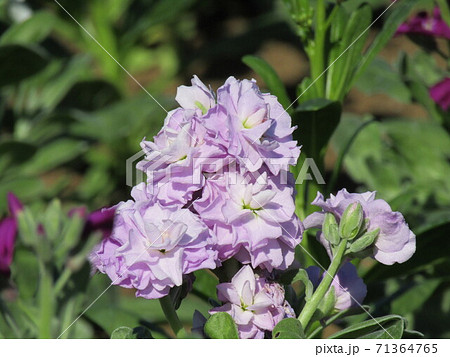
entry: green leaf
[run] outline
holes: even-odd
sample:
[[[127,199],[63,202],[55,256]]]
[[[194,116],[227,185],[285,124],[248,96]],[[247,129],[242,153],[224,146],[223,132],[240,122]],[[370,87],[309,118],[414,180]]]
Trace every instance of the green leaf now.
[[[300,281],[304,284],[305,288],[305,300],[308,301],[311,297],[313,293],[314,288],[312,283],[309,279],[307,272],[303,269],[300,269],[293,279],[292,278],[292,283],[297,282],[295,281]]]
[[[336,100],[342,100],[347,93],[349,80],[354,72],[354,69],[360,59],[361,53],[365,45],[365,41],[368,35],[367,29],[370,24],[372,13],[371,7],[365,4],[351,13],[349,18],[342,39],[334,47],[329,60],[329,66],[334,63],[329,70],[327,88],[327,97]]]
[[[213,314],[208,320],[205,325],[204,330],[207,336],[214,339],[238,339],[238,331],[235,323],[232,318],[228,313],[224,312],[218,312],[220,313]]]
[[[272,334],[273,339],[304,339],[305,337],[303,329],[300,322],[294,318],[288,318],[280,321],[273,329]]]
[[[114,330],[111,335],[111,339],[130,339],[134,338],[133,335],[133,330],[131,327],[121,326],[123,327],[119,327]]]
[[[35,295],[37,290],[37,283],[39,280],[39,265],[35,253],[29,250],[22,248],[15,249],[14,257],[11,268],[13,280],[17,287],[21,299],[26,300],[32,299]]]
[[[111,334],[111,339],[151,339],[153,338],[150,331],[147,328],[140,326],[133,329],[129,327],[123,326],[114,330]]]
[[[381,49],[384,48],[387,43],[392,37],[402,22],[404,22],[409,15],[414,6],[423,0],[409,0],[407,1],[399,1],[391,6],[391,13],[385,22],[382,29],[373,42],[362,58],[356,71],[352,79],[349,87],[351,87],[355,81],[367,68],[367,67],[372,61]]]
[[[384,326],[383,325],[384,329],[378,330],[359,337],[359,338],[368,339],[398,339],[402,338],[404,329],[404,321],[402,320],[398,320]]]
[[[32,47],[27,47],[19,45],[5,45],[0,47],[0,87],[17,83],[28,77],[29,77],[39,72],[47,66],[48,62],[45,54],[39,49]]]
[[[393,338],[397,339],[402,337],[404,326],[404,321],[402,317],[398,315],[387,315],[387,316],[376,318],[352,325],[336,333],[329,337],[331,339],[340,339],[344,338],[348,339],[353,338],[366,338],[365,336],[369,336],[367,338]]]
[[[391,312],[397,314],[404,316],[409,313],[414,312],[425,306],[425,304],[430,298],[443,281],[442,279],[427,279],[418,283],[394,300],[391,304]]]
[[[301,103],[296,109],[293,116],[295,125],[298,125],[298,129],[294,133],[294,138],[303,145],[303,149],[309,157],[312,157],[319,166],[321,164],[329,140],[339,122],[342,108],[340,103],[335,101],[320,98],[314,99]]]
[[[411,99],[411,95],[408,88],[404,83],[398,70],[393,68],[389,63],[380,58],[376,58],[371,62],[366,71],[363,72],[355,84],[357,88],[366,94],[370,95],[377,94],[385,94],[392,98],[405,103],[409,103]]]
[[[55,16],[49,12],[44,11],[40,11],[35,13],[28,19],[22,22],[16,23],[7,29],[0,38],[0,45],[9,44],[27,44],[39,42],[46,38],[52,30],[55,24]]]
[[[242,61],[247,65],[260,76],[261,76],[265,83],[271,94],[275,95],[285,110],[291,105],[291,102],[288,95],[285,87],[281,80],[273,68],[262,58],[250,55],[242,57]],[[288,110],[289,114],[292,111]]]
[[[30,162],[24,168],[25,173],[29,175],[34,175],[42,173],[52,169],[61,165],[77,157],[83,153],[88,149],[86,142],[76,140],[66,138],[68,139],[58,139],[51,142],[44,146],[38,151]]]

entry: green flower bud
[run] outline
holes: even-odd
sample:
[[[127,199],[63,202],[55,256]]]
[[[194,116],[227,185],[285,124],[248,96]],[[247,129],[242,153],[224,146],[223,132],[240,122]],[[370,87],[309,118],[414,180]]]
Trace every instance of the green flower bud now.
[[[326,240],[332,244],[333,245],[338,245],[340,241],[339,231],[338,224],[335,217],[332,213],[326,213],[325,216],[322,226],[322,232]]]
[[[371,231],[364,234],[364,235],[352,242],[349,248],[349,252],[354,253],[360,252],[361,251],[372,245],[378,236],[380,229],[378,228],[376,229]]]
[[[339,233],[341,238],[351,240],[355,238],[358,234],[360,230],[361,226],[363,222],[363,213],[362,208],[360,203],[355,202],[349,205],[344,212],[341,219],[339,227]]]

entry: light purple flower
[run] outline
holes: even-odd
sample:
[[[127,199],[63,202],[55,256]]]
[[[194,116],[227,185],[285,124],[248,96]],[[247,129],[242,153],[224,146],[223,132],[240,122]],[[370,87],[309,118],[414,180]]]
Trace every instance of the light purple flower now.
[[[99,271],[108,275],[114,284],[137,289],[136,296],[140,296],[150,299],[159,298],[168,294],[171,287],[182,285],[183,275],[200,269],[216,267],[217,254],[212,248],[215,242],[215,237],[209,229],[188,209],[183,209],[178,206],[162,206],[159,202],[148,201],[130,200],[117,205],[115,222],[111,236],[101,242],[94,250],[90,258],[92,263]]]
[[[425,12],[421,12],[407,22],[401,25],[398,29],[396,33],[399,34],[408,34],[423,35],[437,37],[442,37],[450,39],[450,28],[447,24],[442,18],[439,7],[435,7],[432,15]]]
[[[19,212],[23,210],[23,206],[16,196],[12,193],[10,191],[7,195],[8,206],[10,213],[10,217],[7,217],[0,221],[0,274],[9,275],[10,271],[10,266],[12,262],[14,253],[14,246],[17,234],[18,225],[17,220],[17,216]]]
[[[302,234],[302,226],[294,211],[293,190],[292,186],[280,184],[279,177],[269,176],[266,171],[256,179],[251,175],[243,176],[239,174],[231,174],[217,175],[208,180],[201,198],[193,203],[194,208],[209,227],[217,233],[219,257],[225,259],[232,256],[244,263],[251,263],[253,267],[260,266],[270,271],[274,268],[285,269],[291,264],[294,258],[294,248],[300,243]]]
[[[206,114],[208,110],[214,107],[216,103],[213,92],[204,85],[196,75],[194,75],[192,81],[191,79],[192,86],[183,86],[178,87],[176,96],[176,100],[180,105],[183,109],[189,109],[200,110],[200,114]]]
[[[387,202],[381,199],[375,199],[376,192],[366,192],[361,194],[355,193],[350,193],[345,189],[338,192],[336,196],[330,195],[329,199],[325,200],[322,194],[318,192],[317,196],[312,204],[322,208],[322,212],[316,212],[306,217],[303,223],[306,229],[311,228],[321,228],[326,211],[334,214],[338,223],[347,206],[355,202],[359,202],[363,208],[364,218],[370,220],[366,231],[373,231],[379,227],[380,231],[371,253],[376,260],[384,264],[388,265],[405,262],[414,254],[416,245],[416,239],[414,233],[410,230],[401,213],[393,211]],[[319,230],[318,238],[327,249],[330,256],[331,254],[331,248]]]
[[[222,283],[217,286],[219,300],[225,303],[223,306],[210,310],[211,315],[217,312],[226,312],[230,314],[238,327],[239,337],[243,339],[260,339],[264,338],[265,331],[272,331],[276,324],[284,318],[292,316],[286,314],[287,303],[284,296],[284,290],[278,283],[269,283],[263,278],[256,276],[251,268],[245,264],[236,274],[232,279],[230,283]]]
[[[362,279],[358,276],[356,267],[349,262],[348,262],[341,267],[331,283],[331,287],[333,287],[335,296],[335,309],[340,310],[344,310],[361,305],[367,293],[367,288]],[[316,266],[311,266],[306,269],[309,277],[315,288],[319,285],[326,273],[321,274],[321,269]]]
[[[446,111],[449,110],[450,106],[450,77],[447,77],[430,88],[429,92],[431,97],[442,109]]]
[[[262,94],[254,81],[245,80],[239,81],[233,77],[229,77],[223,86],[217,90],[217,105],[214,110],[211,110],[205,118],[205,125],[214,136],[223,140],[229,154],[236,158],[241,166],[245,166],[247,170],[253,172],[258,170],[265,164],[273,174],[277,175],[281,169],[288,170],[289,165],[295,165],[301,150],[292,138],[292,133],[295,127],[291,127],[291,119],[274,96],[267,94]]]
[[[194,110],[185,110],[180,108],[168,113],[162,130],[154,138],[154,142],[142,140],[141,146],[146,156],[145,160],[138,163],[137,168],[145,172],[148,176],[148,187],[153,195],[158,195],[158,199],[166,204],[180,203],[185,204],[191,199],[194,192],[202,188],[205,182],[203,171],[208,171],[208,167],[218,170],[223,163],[221,159],[226,157],[225,150],[218,145],[214,145],[208,137],[204,126]],[[211,164],[217,161],[217,165]]]

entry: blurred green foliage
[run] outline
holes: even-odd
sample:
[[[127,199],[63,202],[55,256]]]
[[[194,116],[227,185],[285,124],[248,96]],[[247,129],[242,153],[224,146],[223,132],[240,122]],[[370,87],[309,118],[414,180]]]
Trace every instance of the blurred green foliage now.
[[[390,267],[359,261],[359,269],[369,286],[367,302],[374,316],[388,315],[381,321],[392,334],[418,337],[408,330],[417,329],[429,337],[450,337],[449,223],[450,219],[450,115],[438,107],[429,96],[428,88],[450,72],[437,64],[435,43],[431,40],[413,55],[402,54],[392,63],[377,55],[411,11],[430,7],[429,1],[403,1],[377,29],[378,36],[366,47],[369,32],[357,37],[390,1],[378,0],[365,5],[359,0],[348,0],[323,15],[332,17],[327,28],[314,29],[314,6],[296,14],[288,5],[294,1],[274,1],[124,0],[59,1],[73,19],[55,2],[7,0],[0,3],[0,216],[6,213],[6,193],[12,191],[29,206],[21,218],[21,231],[12,268],[13,285],[2,291],[14,291],[17,295],[8,300],[1,294],[0,337],[57,337],[91,302],[108,289],[62,337],[70,338],[107,337],[120,326],[142,326],[149,329],[154,338],[166,337],[165,319],[158,302],[142,299],[109,284],[108,277],[97,275],[91,278],[85,257],[91,246],[101,238],[95,235],[86,241],[81,239],[82,222],[76,217],[68,218],[65,212],[76,204],[86,206],[91,210],[113,204],[127,197],[128,189],[125,184],[125,161],[139,150],[139,140],[157,133],[166,112],[143,91],[138,82],[167,110],[173,108],[175,85],[186,82],[195,71],[213,81],[248,73],[247,64],[264,80],[263,87],[278,95],[285,108],[300,94],[299,102],[290,107],[304,152],[316,159],[321,170],[325,170],[327,187],[309,183],[298,188],[299,214],[304,217],[317,190],[333,192],[343,187],[356,191],[374,190],[404,215],[417,236],[417,254],[407,263]],[[310,58],[311,72],[296,86],[285,86],[274,69],[256,54],[263,44],[271,40],[282,41],[298,48]],[[426,113],[421,119],[348,113],[345,98],[353,86],[367,95],[383,94],[401,103],[419,105]],[[206,272],[196,272],[196,283],[178,311],[181,322],[190,326],[194,309],[206,314],[215,295],[216,277]],[[378,334],[363,313],[346,319],[370,334]],[[324,159],[331,149],[337,156],[332,168],[326,167]],[[335,61],[335,65],[315,85],[312,80]],[[304,239],[307,250],[321,249],[313,239]],[[130,338],[139,332],[127,330],[115,333]],[[74,272],[69,264],[76,256],[81,261]],[[36,235],[38,222],[45,227],[45,236]],[[350,337],[352,328],[340,332],[334,337]],[[337,59],[358,37],[356,44]]]

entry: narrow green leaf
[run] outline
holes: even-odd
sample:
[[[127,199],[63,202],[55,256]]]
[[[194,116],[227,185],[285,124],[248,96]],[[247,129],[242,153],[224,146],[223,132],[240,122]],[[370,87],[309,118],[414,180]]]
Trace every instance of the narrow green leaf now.
[[[275,95],[278,99],[278,100],[282,105],[284,109],[288,108],[291,103],[285,87],[281,80],[273,68],[262,58],[250,55],[242,57],[242,61],[262,77],[271,94]],[[289,109],[288,112],[292,112]]]
[[[9,27],[0,38],[0,45],[9,44],[27,44],[39,42],[46,38],[52,30],[55,23],[55,15],[45,11],[40,11],[35,13],[28,19],[22,22],[17,23]]]
[[[391,39],[395,32],[402,22],[404,22],[409,15],[411,11],[421,0],[409,0],[407,1],[397,1],[397,3],[393,4],[391,9],[391,13],[385,22],[382,29],[373,42],[362,58],[356,71],[352,79],[351,80],[350,87],[354,85],[355,80],[365,71],[367,67],[379,52],[387,43]]]
[[[358,323],[348,327],[336,333],[329,337],[331,339],[354,338],[358,338],[364,336],[369,335],[376,332],[376,334],[380,330],[386,334],[387,338],[401,338],[403,331],[404,325],[404,321],[402,317],[398,315],[389,315],[382,317],[373,319]],[[401,323],[401,328],[397,323],[399,320]],[[383,329],[387,330],[387,334]]]

